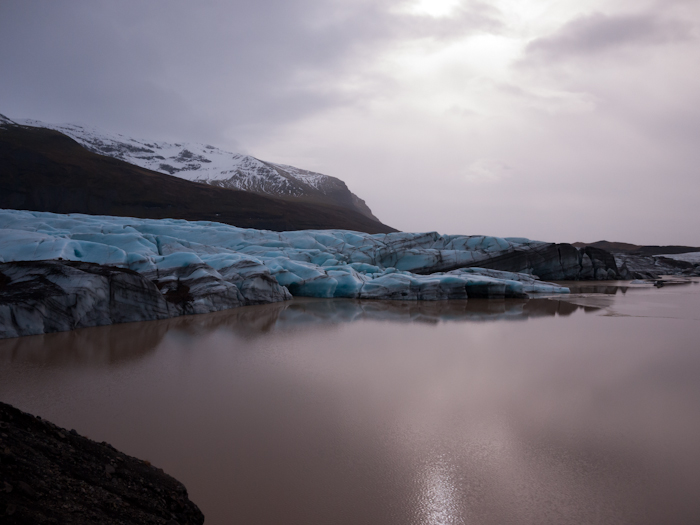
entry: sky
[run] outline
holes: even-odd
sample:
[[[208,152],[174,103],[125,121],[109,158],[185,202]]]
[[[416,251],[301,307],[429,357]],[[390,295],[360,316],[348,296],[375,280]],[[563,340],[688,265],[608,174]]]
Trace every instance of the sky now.
[[[128,0],[8,0],[0,3],[0,113],[12,118],[31,118],[53,123],[80,123],[145,139],[199,142],[339,177],[386,223],[400,230],[524,237],[555,242],[610,240],[640,244],[700,244],[700,2],[694,0],[360,0]]]

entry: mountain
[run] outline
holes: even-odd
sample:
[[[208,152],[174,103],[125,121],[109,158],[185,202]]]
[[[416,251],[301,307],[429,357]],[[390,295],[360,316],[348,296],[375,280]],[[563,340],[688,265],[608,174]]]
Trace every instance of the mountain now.
[[[210,145],[191,143],[173,143],[143,140],[106,132],[93,127],[71,124],[54,125],[35,120],[26,119],[15,121],[23,125],[53,129],[71,137],[87,149],[95,153],[116,158],[138,166],[192,181],[205,183],[223,188],[241,190],[287,200],[336,205],[357,211],[373,220],[378,221],[364,201],[350,191],[342,180],[326,175],[290,166],[263,161],[251,156],[228,152]]]
[[[78,213],[148,218],[172,218],[215,221],[242,227],[282,231],[305,229],[345,229],[371,233],[388,233],[396,230],[353,209],[326,203],[294,201],[197,183],[136,166],[121,160],[97,154],[86,149],[73,139],[57,131],[45,128],[21,126],[0,115],[0,208],[67,213]]]

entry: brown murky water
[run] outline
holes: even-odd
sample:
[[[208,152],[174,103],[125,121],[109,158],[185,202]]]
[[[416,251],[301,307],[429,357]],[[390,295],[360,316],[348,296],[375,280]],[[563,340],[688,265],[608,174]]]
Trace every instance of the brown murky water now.
[[[700,523],[700,282],[683,286],[617,288],[585,286],[569,298],[412,304],[339,300],[304,300],[180,319],[82,330],[77,332],[0,341],[0,399],[151,462],[183,481],[211,524],[531,524]]]

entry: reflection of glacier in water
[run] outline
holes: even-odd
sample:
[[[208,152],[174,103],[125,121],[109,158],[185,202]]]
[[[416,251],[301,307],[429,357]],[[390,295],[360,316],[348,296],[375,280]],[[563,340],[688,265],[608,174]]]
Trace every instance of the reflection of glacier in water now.
[[[446,323],[515,321],[523,322],[529,319],[549,317],[567,317],[578,311],[589,313],[606,311],[610,313],[613,305],[630,292],[655,293],[653,286],[617,286],[611,283],[567,283],[573,294],[524,299],[474,299],[431,302],[416,301],[295,298],[291,301],[239,308],[208,314],[179,317],[158,321],[140,322],[88,328],[65,332],[0,340],[0,362],[22,362],[52,365],[71,364],[75,363],[106,366],[142,358],[157,348],[168,334],[173,335],[201,336],[221,330],[230,332],[239,338],[252,339],[276,332],[307,327],[317,329],[332,329],[342,324],[365,321],[372,322],[439,324]],[[698,281],[689,281],[685,284],[691,285]]]
[[[292,328],[331,326],[352,322],[369,321],[436,324],[443,322],[522,321],[535,317],[568,316],[578,310],[598,309],[557,299],[465,300],[461,301],[421,302],[299,298],[288,302],[240,308],[209,314],[181,317],[164,320],[94,327],[65,332],[0,340],[0,363],[22,361],[30,363],[56,365],[77,363],[106,366],[141,358],[155,350],[169,332],[199,336],[218,330],[227,330],[239,337],[252,338]]]
[[[570,316],[578,311],[589,313],[607,311],[621,298],[634,292],[647,294],[656,292],[651,284],[644,285],[622,286],[606,283],[567,283],[573,294],[537,297],[529,299],[476,299],[429,302],[414,301],[295,298],[291,301],[239,308],[208,314],[179,317],[158,321],[140,322],[88,328],[65,332],[0,340],[0,362],[22,362],[53,365],[76,363],[106,366],[142,358],[157,348],[168,334],[173,335],[202,336],[219,330],[231,332],[237,337],[251,339],[290,329],[314,328],[331,329],[342,324],[364,321],[373,322],[437,324],[442,323],[517,321],[521,322],[536,318]],[[689,281],[685,284],[691,285],[698,281]]]
[[[344,323],[365,320],[397,322],[421,322],[426,323],[484,321],[523,321],[531,317],[542,317],[560,315],[570,315],[581,307],[562,300],[539,299],[525,300],[480,300],[429,302],[376,301],[340,300],[326,301],[301,299],[292,302],[279,315],[276,325],[280,329],[287,326],[320,323]]]

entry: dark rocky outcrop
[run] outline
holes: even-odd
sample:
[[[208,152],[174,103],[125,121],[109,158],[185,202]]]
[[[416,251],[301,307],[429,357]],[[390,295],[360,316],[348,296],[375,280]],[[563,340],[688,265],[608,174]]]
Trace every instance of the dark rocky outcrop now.
[[[626,268],[619,268],[613,255],[605,250],[589,247],[578,249],[570,244],[544,244],[525,250],[512,250],[492,258],[476,262],[470,266],[520,273],[530,273],[545,281],[580,280],[606,280],[625,279],[629,278]]]
[[[599,241],[591,244],[579,243],[573,245],[582,250],[602,249],[612,254],[623,279],[658,279],[661,275],[696,276],[700,275],[700,264],[669,258],[662,255],[681,254],[699,252],[700,247],[669,245],[662,246],[654,245],[636,245],[627,243],[603,241]]]
[[[578,280],[605,280],[626,279],[629,277],[626,268],[619,268],[613,255],[609,252],[600,248],[590,247],[586,247],[579,250],[580,271]]]
[[[625,253],[616,253],[614,256],[618,264],[627,268],[630,278],[637,279],[657,279],[663,275],[686,276],[700,276],[700,265],[686,261],[678,260],[660,256],[652,256],[636,255]]]
[[[103,524],[201,525],[204,521],[204,516],[196,505],[190,501],[185,486],[149,463],[121,453],[105,442],[98,443],[5,404],[0,401],[0,522],[4,525],[71,524]]]

